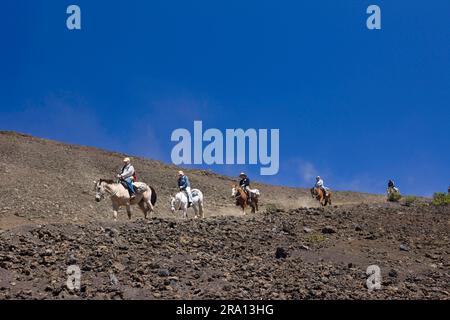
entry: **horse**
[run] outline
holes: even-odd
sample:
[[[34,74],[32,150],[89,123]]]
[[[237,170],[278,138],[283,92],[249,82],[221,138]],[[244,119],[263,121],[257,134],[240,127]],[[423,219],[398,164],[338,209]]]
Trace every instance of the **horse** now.
[[[321,189],[323,188],[317,188],[315,187],[310,189],[312,197],[312,198],[316,198],[320,203],[322,206],[331,205],[332,192],[330,191],[328,191],[328,195],[325,195],[325,192]]]
[[[130,201],[129,191],[120,183],[112,180],[105,179],[101,179],[98,181],[94,181],[96,194],[95,199],[98,203],[104,198],[106,193],[110,196],[112,203],[114,221],[117,221],[117,211],[122,206],[126,207],[128,218],[131,219],[131,210],[130,206],[137,204],[144,214],[145,219],[148,219],[147,215],[150,211],[150,215],[154,210],[154,206],[157,200],[157,196],[154,188],[142,182],[135,182],[134,184],[136,192],[136,195],[134,199]]]
[[[185,218],[187,218],[188,200],[187,194],[183,191],[179,191],[175,196],[176,197],[171,196],[170,200],[170,204],[172,213],[178,210],[182,210],[183,216]],[[192,206],[194,210],[195,214],[195,218],[198,218],[199,213],[203,219],[204,217],[204,200],[203,195],[201,191],[197,189],[191,189],[192,202]]]
[[[251,199],[248,199],[247,193],[240,187],[236,185],[232,185],[232,195],[236,200],[236,205],[241,207],[244,215],[246,214],[245,210],[248,205],[252,208],[251,213],[255,213],[259,210],[258,203],[258,198],[260,194],[259,190],[257,189],[251,189],[252,196]]]
[[[395,187],[388,187],[386,193],[387,191],[387,200],[390,201],[397,201],[399,200],[401,196],[399,188]]]

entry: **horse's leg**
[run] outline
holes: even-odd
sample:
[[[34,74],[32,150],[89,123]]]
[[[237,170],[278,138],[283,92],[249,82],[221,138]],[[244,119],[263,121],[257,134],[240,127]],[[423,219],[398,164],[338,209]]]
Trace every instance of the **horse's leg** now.
[[[194,216],[196,220],[198,217],[198,206],[197,208],[198,204],[197,202],[197,204],[193,204],[193,207],[195,216]]]
[[[126,207],[126,209],[129,220],[131,220],[131,208],[129,204],[127,204]]]
[[[200,201],[199,202],[199,208],[200,214],[202,219],[206,217],[204,215],[203,204],[203,200],[202,200]]]
[[[113,203],[113,217],[114,221],[117,221],[118,212],[119,206],[115,203]]]
[[[145,203],[142,199],[138,204],[138,205],[143,213],[144,213],[144,218],[147,219],[147,209],[145,205]]]

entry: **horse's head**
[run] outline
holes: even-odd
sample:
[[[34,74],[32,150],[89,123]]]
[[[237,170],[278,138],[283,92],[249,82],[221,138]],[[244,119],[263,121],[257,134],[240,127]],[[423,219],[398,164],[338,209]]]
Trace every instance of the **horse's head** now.
[[[310,189],[311,194],[312,198],[315,198],[317,195],[318,194],[316,188],[314,188],[314,187]]]
[[[96,191],[95,200],[98,202],[100,202],[103,198],[105,194],[105,189],[103,181],[101,179],[98,181],[94,181],[95,187],[95,193]]]
[[[231,196],[234,197],[237,195],[237,186],[235,185],[232,186],[232,191]]]

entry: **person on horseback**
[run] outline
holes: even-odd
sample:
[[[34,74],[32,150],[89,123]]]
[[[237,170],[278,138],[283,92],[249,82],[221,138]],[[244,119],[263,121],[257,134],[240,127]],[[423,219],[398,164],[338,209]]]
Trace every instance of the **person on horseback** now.
[[[241,180],[239,181],[239,185],[244,191],[247,195],[249,200],[251,200],[251,195],[250,184],[250,180],[244,172],[241,172],[239,176]]]
[[[388,193],[393,192],[399,193],[399,188],[396,186],[395,186],[394,182],[390,179],[388,182],[388,188],[387,186]]]
[[[391,180],[389,180],[388,183],[388,188],[395,188],[394,182]]]
[[[179,170],[181,171],[178,171],[179,178],[178,179],[178,186],[180,190],[185,192],[188,198],[188,207],[191,206],[193,201],[192,198],[190,183],[189,178],[185,175],[183,171]]]
[[[135,198],[135,191],[133,183],[133,178],[135,174],[135,170],[131,162],[130,158],[127,157],[123,159],[124,166],[123,164],[123,166],[121,172],[117,177],[125,182],[127,186],[128,192],[129,190],[130,200],[131,200]]]
[[[328,197],[328,190],[330,190],[326,187],[324,185],[323,179],[319,176],[316,177],[316,182],[315,187],[320,189],[324,191],[326,197],[327,195]]]

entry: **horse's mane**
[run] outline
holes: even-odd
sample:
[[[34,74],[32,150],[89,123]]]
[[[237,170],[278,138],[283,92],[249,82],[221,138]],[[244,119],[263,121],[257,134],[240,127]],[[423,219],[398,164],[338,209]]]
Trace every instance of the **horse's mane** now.
[[[100,184],[101,183],[104,182],[108,184],[113,184],[117,182],[111,179],[99,179]]]

